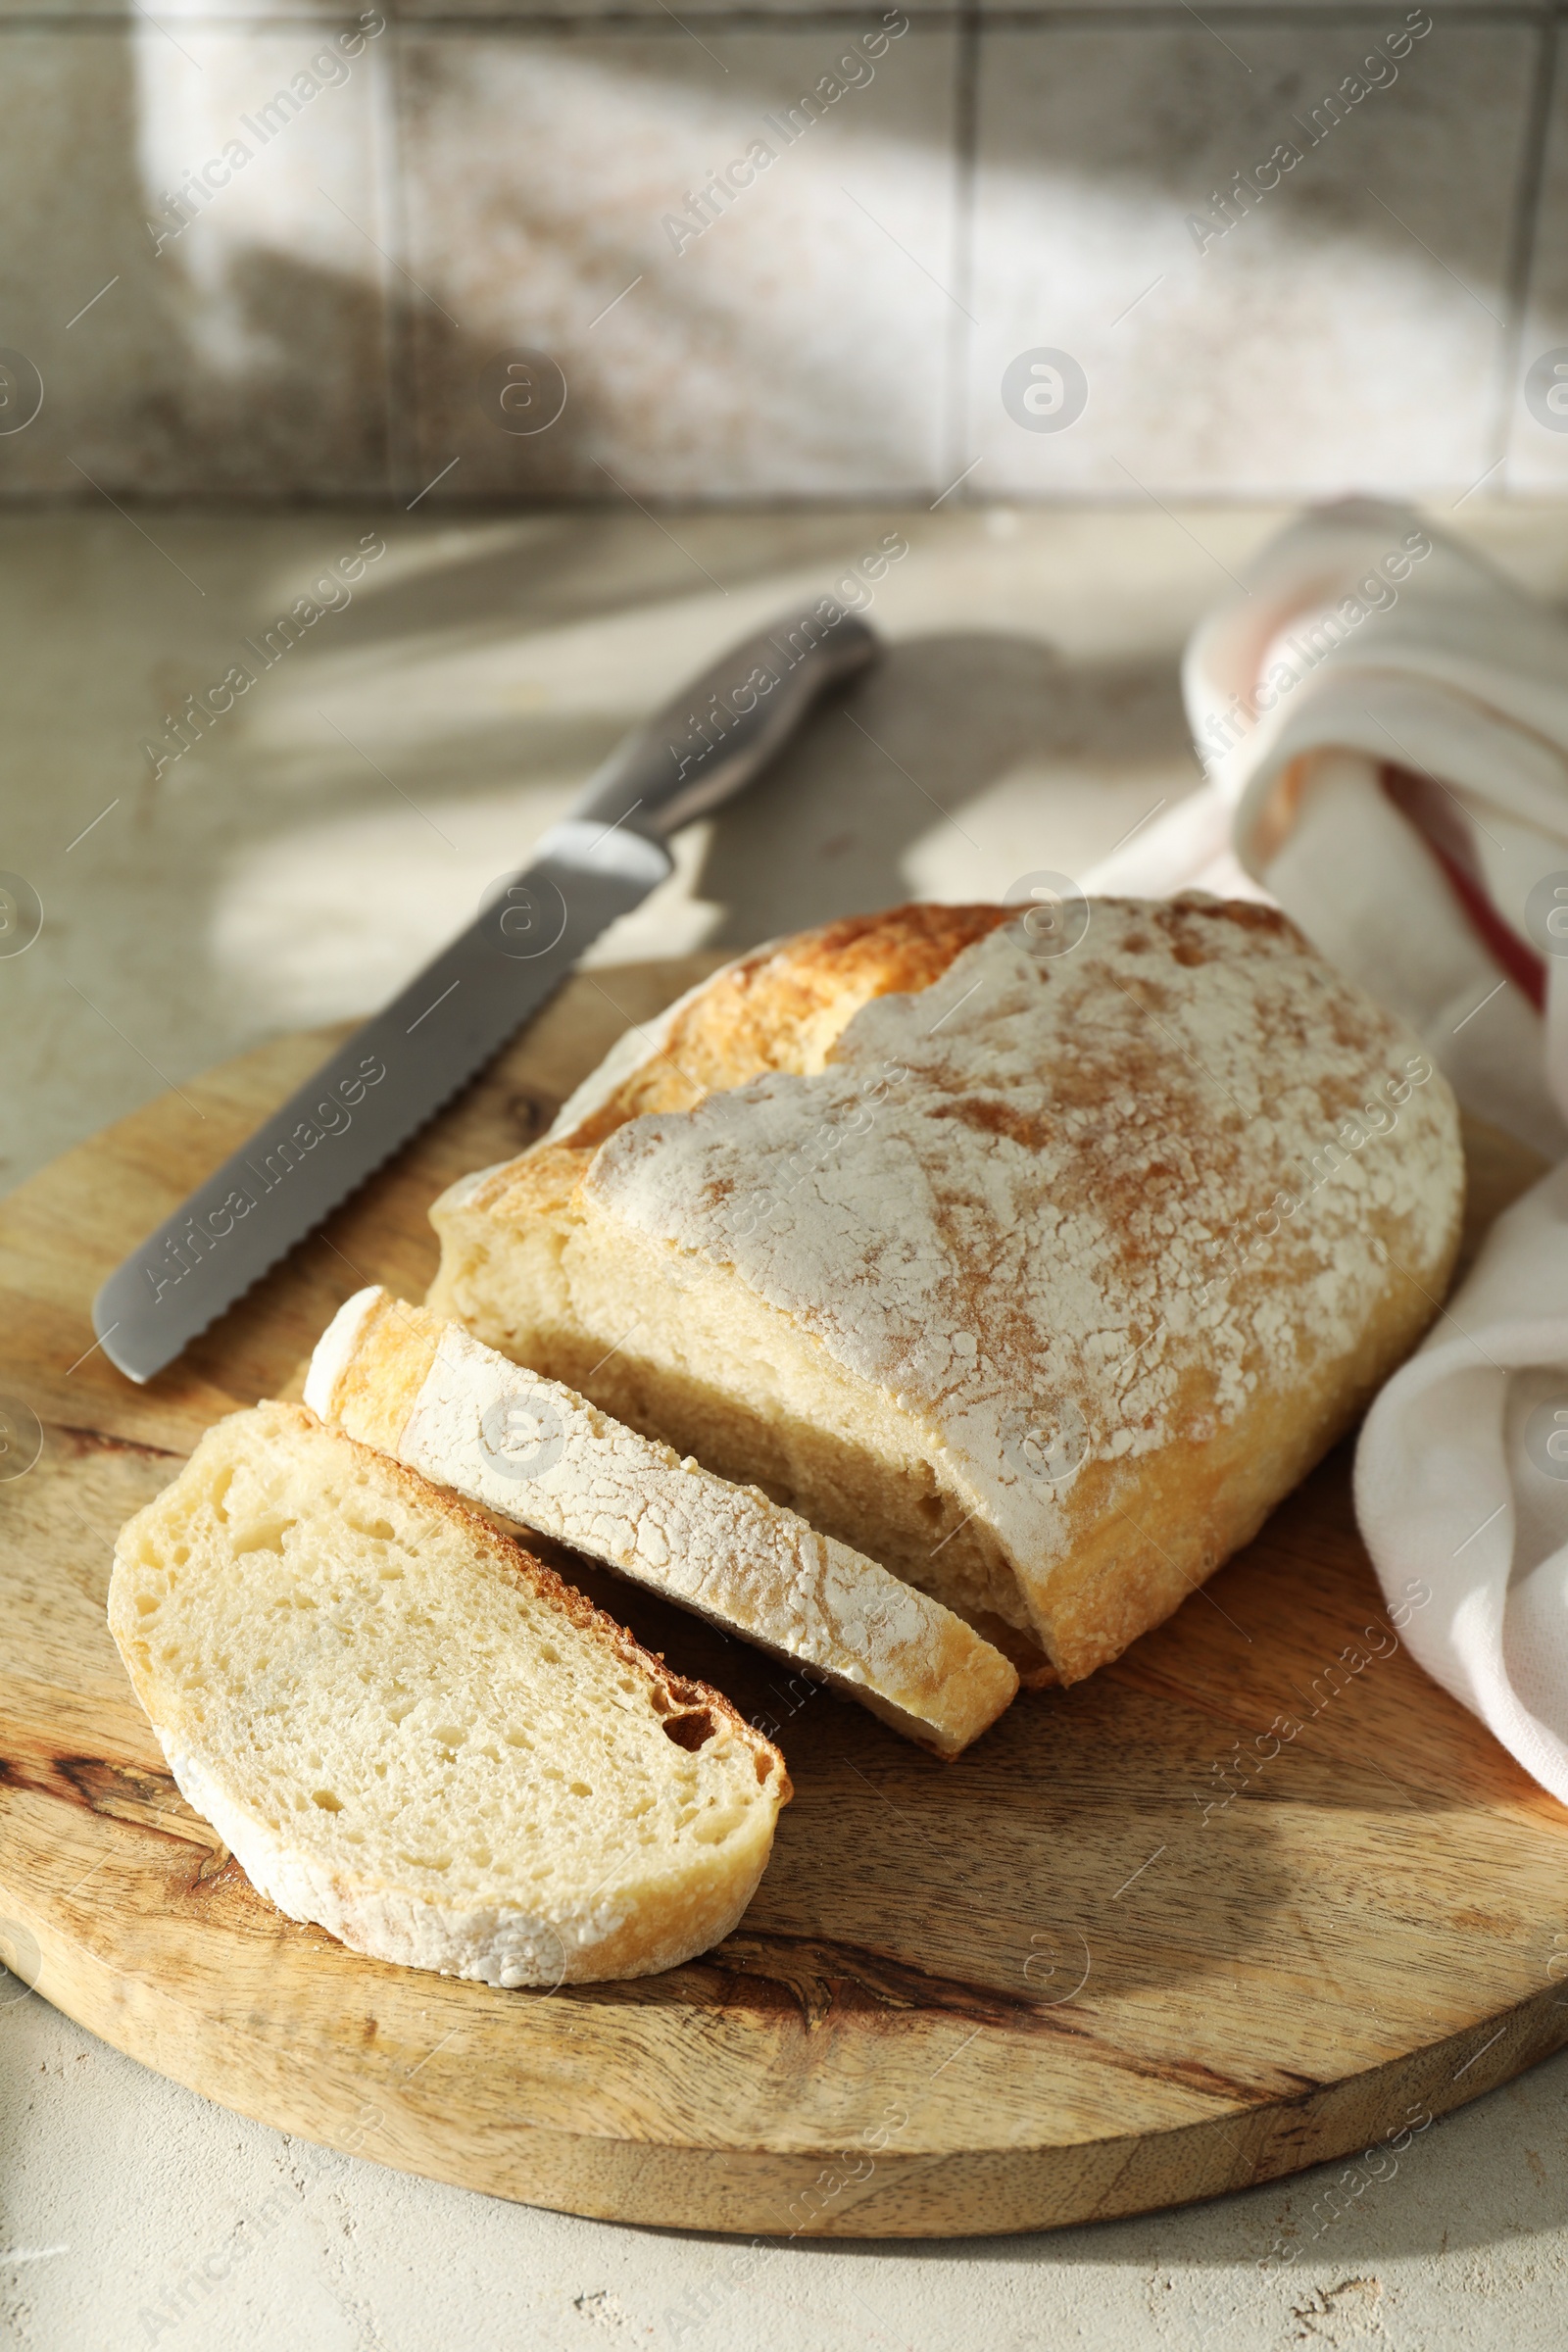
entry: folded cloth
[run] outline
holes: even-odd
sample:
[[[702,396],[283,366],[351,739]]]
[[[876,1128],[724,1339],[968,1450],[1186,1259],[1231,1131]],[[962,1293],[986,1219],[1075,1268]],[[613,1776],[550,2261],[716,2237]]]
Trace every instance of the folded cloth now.
[[[1542,1786],[1568,1802],[1568,629],[1556,615],[1406,510],[1357,500],[1310,514],[1264,549],[1239,589],[1194,633],[1183,681],[1205,785],[1083,879],[1087,891],[1157,895],[1187,886],[1274,897],[1330,957],[1412,1024],[1465,1105],[1562,1164],[1498,1219],[1475,1268],[1419,1351],[1384,1388],[1365,1423],[1356,1461],[1356,1513],[1396,1623],[1428,1672],[1477,1714]]]
[[[1084,879],[1086,890],[1158,894],[1186,886],[1272,895],[1333,960],[1413,1024],[1465,1105],[1555,1159],[1568,1153],[1568,629],[1557,615],[1407,510],[1357,499],[1309,514],[1264,549],[1238,589],[1194,633],[1183,670],[1189,716],[1207,779],[1201,789]]]
[[[1477,1714],[1540,1784],[1568,1804],[1568,1168],[1565,1162],[1498,1218],[1473,1270],[1417,1354],[1385,1386],[1367,1417],[1357,1450],[1354,1495],[1358,1520],[1384,1589],[1413,1655],[1435,1679]]]

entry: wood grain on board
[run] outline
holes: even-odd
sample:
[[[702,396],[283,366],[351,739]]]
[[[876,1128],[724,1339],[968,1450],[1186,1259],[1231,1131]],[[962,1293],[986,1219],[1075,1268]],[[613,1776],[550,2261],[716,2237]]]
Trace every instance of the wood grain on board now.
[[[0,1390],[43,1423],[38,1462],[0,1488],[0,1947],[68,2014],[155,2069],[280,2129],[487,2192],[627,2221],[762,2233],[860,2236],[990,2232],[1085,2221],[1203,2197],[1368,2146],[1493,2086],[1568,2039],[1568,2012],[1547,1970],[1568,1918],[1568,1817],[1403,1651],[1354,1531],[1345,1448],[1277,1512],[1260,1539],[1113,1667],[1067,1691],[1027,1696],[959,1763],[945,1766],[779,1664],[584,1564],[570,1572],[681,1671],[711,1679],[776,1733],[797,1787],[760,1890],[737,1933],[703,1960],[654,1979],[549,1993],[498,1991],[366,1960],[269,1906],[176,1791],[122,1676],[103,1620],[113,1537],[219,1415],[270,1393],[297,1392],[303,1359],[337,1302],[368,1280],[418,1298],[436,1261],[426,1206],[450,1178],[519,1149],[629,1020],[647,1020],[712,958],[583,973],[473,1089],[156,1382],[137,1390],[92,1349],[89,1300],[110,1268],[318,1062],[336,1033],[289,1038],[228,1064],[74,1149],[0,1205]],[[1538,1171],[1505,1138],[1471,1136],[1475,1232]]]

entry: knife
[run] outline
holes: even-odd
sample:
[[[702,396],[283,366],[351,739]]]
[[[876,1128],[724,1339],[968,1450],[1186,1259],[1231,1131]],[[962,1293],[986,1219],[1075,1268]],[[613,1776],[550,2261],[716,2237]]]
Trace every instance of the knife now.
[[[134,1382],[147,1382],[433,1115],[550,997],[608,925],[636,906],[673,870],[667,836],[748,785],[776,755],[821,691],[863,670],[882,650],[872,629],[829,597],[739,645],[629,736],[594,775],[565,818],[542,835],[529,865],[490,898],[473,923],[345,1044],[109,1277],[94,1299],[93,1326],[108,1357]]]

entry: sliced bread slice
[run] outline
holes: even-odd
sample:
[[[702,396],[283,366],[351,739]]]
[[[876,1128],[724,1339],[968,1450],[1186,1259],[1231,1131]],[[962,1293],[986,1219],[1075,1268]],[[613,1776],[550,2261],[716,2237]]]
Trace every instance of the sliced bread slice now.
[[[109,1627],[181,1792],[216,1827],[258,1889],[293,1918],[318,1922],[358,1952],[499,1985],[546,1985],[657,1973],[704,1951],[734,1928],[760,1879],[789,1784],[782,1757],[711,1688],[679,1678],[517,1544],[413,1473],[286,1403],[267,1402],[211,1428],[173,1484],[122,1529],[109,1592]]]
[[[470,1338],[462,1327],[372,1286],[347,1300],[318,1346],[304,1395],[320,1418],[504,1517],[562,1541],[835,1686],[907,1738],[943,1756],[955,1756],[993,1722],[1017,1692],[1018,1675],[1003,1655],[945,1606],[749,1487],[730,1484],[601,1412],[567,1387],[537,1377]]]
[[[1003,1647],[997,1618],[1068,1684],[1117,1657],[1251,1537],[1415,1345],[1444,1297],[1459,1236],[1465,1177],[1455,1100],[1419,1039],[1338,972],[1273,907],[1188,898],[1083,902],[1065,938],[1044,907],[913,906],[833,923],[741,958],[579,1091],[550,1133],[514,1161],[458,1182],[431,1206],[443,1259],[427,1302],[490,1346],[731,1477],[760,1480],[817,1527],[926,1590]]]

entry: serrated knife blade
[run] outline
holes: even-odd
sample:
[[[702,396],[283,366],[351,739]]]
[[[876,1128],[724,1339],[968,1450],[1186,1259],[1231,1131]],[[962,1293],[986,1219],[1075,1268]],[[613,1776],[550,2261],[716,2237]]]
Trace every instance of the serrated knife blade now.
[[[542,1006],[604,929],[646,898],[673,868],[665,837],[749,784],[772,759],[822,690],[862,670],[881,651],[872,630],[825,598],[733,649],[624,742],[589,784],[571,813],[538,841],[531,862],[384,1010],[366,1023],[114,1271],[96,1296],[92,1322],[106,1355],[134,1382],[147,1382],[423,1125]]]

